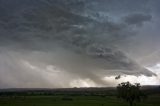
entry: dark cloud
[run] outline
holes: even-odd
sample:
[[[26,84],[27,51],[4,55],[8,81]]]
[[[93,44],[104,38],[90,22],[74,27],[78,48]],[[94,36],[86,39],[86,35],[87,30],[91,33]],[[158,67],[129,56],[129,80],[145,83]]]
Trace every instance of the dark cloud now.
[[[135,25],[140,26],[144,24],[146,22],[147,22],[151,21],[152,17],[151,15],[145,14],[135,13],[137,14],[131,14],[125,17],[124,20],[127,24],[131,25]]]
[[[32,2],[31,0],[26,1],[24,0],[17,0],[13,2],[12,0],[6,0],[8,1],[1,0],[1,5],[0,12],[5,11],[3,15],[0,15],[0,54],[1,58],[0,60],[1,70],[5,70],[6,72],[0,71],[0,75],[7,76],[14,79],[6,80],[6,84],[11,85],[15,85],[23,87],[23,82],[34,82],[29,84],[26,86],[31,86],[38,82],[41,82],[41,84],[37,85],[38,87],[42,85],[50,86],[51,82],[51,78],[56,79],[63,80],[62,77],[64,78],[64,85],[57,82],[50,87],[56,87],[69,86],[68,83],[73,80],[79,78],[84,79],[88,78],[97,84],[104,85],[108,83],[103,81],[102,77],[118,74],[141,75],[151,76],[156,74],[146,69],[131,58],[119,47],[126,43],[126,38],[130,38],[134,33],[132,26],[126,24],[140,25],[147,21],[150,21],[152,17],[150,15],[142,14],[131,14],[125,17],[125,22],[121,21],[121,20],[117,22],[108,18],[102,21],[101,22],[101,17],[97,16],[95,17],[92,13],[89,17],[84,15],[86,8],[86,1],[70,2],[63,2],[55,0],[54,2],[50,0],[43,1],[41,0]],[[76,12],[71,9],[75,9],[80,2],[81,6],[77,8],[82,8],[84,9],[83,13]],[[52,69],[53,66],[58,68],[60,70],[60,74],[55,74],[55,69]],[[91,1],[87,1],[87,5],[92,3]],[[1,62],[5,60],[5,64]],[[2,6],[3,3],[6,6]],[[8,55],[4,54],[7,53]]]

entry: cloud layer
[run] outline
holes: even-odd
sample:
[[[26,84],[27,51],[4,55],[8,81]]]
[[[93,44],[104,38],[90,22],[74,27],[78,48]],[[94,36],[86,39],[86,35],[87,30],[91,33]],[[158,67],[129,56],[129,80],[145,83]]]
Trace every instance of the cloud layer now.
[[[138,12],[134,10],[137,13],[124,14],[117,19],[112,18],[115,14],[107,14],[108,7],[103,12],[99,6],[100,2],[95,0],[93,1],[82,0],[76,2],[71,0],[70,2],[64,1],[59,1],[55,0],[54,2],[49,0],[44,1],[18,0],[13,1],[11,0],[0,0],[0,12],[3,12],[0,16],[0,87],[66,87],[70,87],[69,83],[77,79],[86,79],[97,85],[109,85],[109,82],[102,80],[103,77],[107,76],[123,74],[139,76],[140,75],[151,76],[155,74],[147,69],[137,62],[124,50],[123,45],[127,44],[130,40],[130,36],[134,36],[138,33],[138,29],[143,27],[147,23],[151,22],[152,18],[152,14],[147,14],[144,9],[139,9],[145,11],[143,12]],[[93,6],[96,6],[97,13],[92,14],[95,9]],[[83,8],[82,12],[78,11],[78,8]],[[109,13],[114,13],[114,11],[109,11]],[[102,1],[106,4],[108,2]],[[92,7],[86,8],[91,5]]]

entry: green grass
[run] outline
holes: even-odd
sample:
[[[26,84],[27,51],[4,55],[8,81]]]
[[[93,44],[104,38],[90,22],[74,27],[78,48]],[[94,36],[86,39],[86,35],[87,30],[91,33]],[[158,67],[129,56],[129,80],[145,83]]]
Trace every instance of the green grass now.
[[[24,97],[0,97],[0,106],[128,106],[128,104],[123,101],[120,100],[113,96],[99,97],[101,96],[72,96],[68,97],[64,96],[26,96]],[[153,96],[148,96],[150,97],[146,100],[140,103],[136,103],[138,104],[135,106],[156,106],[160,105],[160,95],[151,95]],[[63,100],[63,98],[68,98],[72,100]]]

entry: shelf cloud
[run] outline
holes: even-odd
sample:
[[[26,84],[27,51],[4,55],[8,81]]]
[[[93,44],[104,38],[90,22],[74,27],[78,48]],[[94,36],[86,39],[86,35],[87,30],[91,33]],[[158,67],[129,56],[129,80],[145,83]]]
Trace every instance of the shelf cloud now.
[[[70,87],[69,84],[77,79],[86,79],[98,86],[112,85],[112,83],[108,81],[104,81],[103,78],[107,76],[124,75],[130,75],[139,76],[143,75],[149,77],[155,76],[157,74],[144,67],[145,65],[143,61],[138,61],[139,51],[143,52],[143,45],[139,46],[135,44],[136,39],[141,39],[136,42],[142,42],[146,43],[150,36],[149,34],[147,41],[144,35],[139,36],[141,29],[145,30],[146,34],[145,24],[154,25],[153,20],[156,20],[156,12],[152,6],[154,4],[151,0],[144,4],[146,6],[138,6],[139,12],[135,8],[140,1],[135,1],[132,7],[127,11],[123,11],[125,10],[121,5],[125,5],[129,3],[126,1],[120,5],[116,1],[112,2],[108,0],[101,2],[97,0],[80,0],[76,1],[72,0],[69,2],[65,0],[44,0],[46,1],[39,0],[35,1],[29,0],[0,0],[0,22],[0,87],[52,87]],[[110,7],[100,6],[101,3],[108,5],[107,2],[111,5],[116,5],[121,9],[113,9]],[[145,55],[149,55],[153,50],[145,49],[149,51]],[[146,9],[151,9],[149,13],[146,13]],[[83,11],[77,10],[81,7]],[[146,42],[142,41],[143,37]],[[135,52],[130,53],[133,49]],[[152,43],[149,47],[153,47]],[[155,34],[155,40],[157,37]],[[147,5],[152,4],[151,6]],[[141,51],[139,47],[141,47]]]

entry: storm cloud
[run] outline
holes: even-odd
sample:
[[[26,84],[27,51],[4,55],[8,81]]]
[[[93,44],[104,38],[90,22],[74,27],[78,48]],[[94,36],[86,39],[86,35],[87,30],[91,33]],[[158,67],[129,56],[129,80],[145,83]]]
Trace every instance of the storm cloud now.
[[[128,16],[124,17],[126,18],[124,19],[127,24],[134,25],[143,25],[144,22],[151,21],[152,16],[150,15],[142,14],[138,13],[140,14],[136,13],[138,14],[132,14]]]
[[[98,86],[104,86],[111,85],[111,83],[103,80],[104,77],[114,75],[133,75],[138,76],[143,75],[152,77],[156,74],[147,69],[133,58],[127,53],[124,45],[128,44],[133,36],[136,36],[140,28],[142,28],[144,23],[152,21],[152,14],[146,14],[144,9],[139,9],[145,12],[141,14],[134,10],[134,13],[127,13],[119,16],[119,19],[111,19],[115,15],[106,13],[112,13],[112,11],[108,11],[108,7],[102,12],[100,6],[101,2],[96,1],[82,0],[77,1],[71,0],[70,2],[63,0],[48,0],[44,1],[40,0],[35,1],[29,0],[0,0],[0,21],[0,87],[70,87],[69,83],[77,79],[88,79]],[[89,6],[96,6],[97,10],[93,15],[95,8]],[[82,8],[82,12],[78,11],[78,8]],[[134,25],[139,26],[136,30]],[[107,5],[106,1],[102,2]]]

